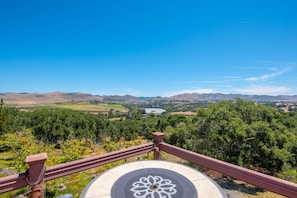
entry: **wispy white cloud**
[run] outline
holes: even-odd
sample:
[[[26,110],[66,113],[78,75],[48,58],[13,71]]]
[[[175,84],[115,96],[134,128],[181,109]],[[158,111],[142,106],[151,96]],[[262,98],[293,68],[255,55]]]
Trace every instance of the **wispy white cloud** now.
[[[224,83],[227,82],[227,83],[235,81],[241,81],[242,79],[242,77],[238,76],[224,76],[220,78],[223,80],[220,80],[220,83]]]
[[[296,64],[296,62],[287,62],[277,61],[263,60],[259,60],[255,62],[263,64],[275,65],[285,67],[294,67]]]
[[[203,84],[209,84],[207,85],[211,84],[214,85],[218,84],[222,84],[223,81],[219,80],[204,80],[202,81],[198,82],[200,83],[196,83],[200,85]]]
[[[241,77],[239,76],[224,76],[221,78],[228,79],[241,79]]]
[[[250,81],[257,81],[259,79],[256,77],[250,77],[243,80]]]
[[[278,71],[278,68],[274,67],[273,67],[269,69],[273,71]]]
[[[266,81],[274,77],[280,76],[281,75],[285,73],[291,69],[287,68],[280,70],[277,68],[270,68],[270,70],[274,71],[274,72],[266,74],[264,74],[260,76],[256,76],[250,77],[243,79],[246,81]]]
[[[199,89],[189,89],[185,90],[173,91],[165,93],[164,97],[165,96],[168,97],[180,94],[189,93],[217,93],[219,92],[213,89],[203,89],[197,88]]]
[[[242,93],[240,94],[257,95],[278,95],[289,94],[291,93],[291,89],[287,87],[281,86],[248,86],[250,87],[241,88],[237,88],[233,89],[233,92]]]
[[[271,78],[281,75],[289,70],[287,69],[285,69],[285,70],[273,72],[273,73],[262,75],[260,79],[263,81],[265,81]]]
[[[125,87],[121,89],[120,93],[123,93],[120,95],[130,95],[137,96],[141,96],[142,92],[134,88],[130,87]]]
[[[174,90],[166,93],[162,96],[170,96],[187,93],[236,93],[252,95],[291,95],[296,93],[296,89],[289,84],[285,84],[286,82],[278,80],[283,80],[283,78],[276,78],[279,77],[284,77],[284,75],[295,68],[293,63],[282,64],[279,62],[272,64],[269,61],[269,66],[249,67],[249,72],[255,72],[256,75],[252,75],[248,77],[244,78],[241,74],[243,75],[248,72],[242,72],[238,75],[232,75],[232,73],[229,75],[218,76],[214,76],[206,80],[194,81],[187,81],[189,86],[190,84],[194,85],[190,88],[185,87],[178,90]],[[187,83],[180,83],[180,85],[184,84]],[[291,76],[292,72],[290,72]]]
[[[103,91],[97,92],[94,94],[99,95],[127,95],[138,96],[142,96],[143,93],[140,91],[136,89],[129,87],[123,87],[125,88],[115,90]]]

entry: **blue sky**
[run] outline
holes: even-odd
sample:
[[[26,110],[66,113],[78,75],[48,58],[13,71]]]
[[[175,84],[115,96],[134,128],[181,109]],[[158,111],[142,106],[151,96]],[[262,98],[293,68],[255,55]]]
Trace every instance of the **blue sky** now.
[[[128,94],[136,96],[169,96],[182,93],[228,93],[280,95],[297,95],[297,0],[283,0],[201,1],[197,0],[189,1],[159,1],[155,0],[115,1],[110,0],[70,1],[39,1],[5,0],[0,2],[0,92],[51,92],[55,91],[80,92],[102,95],[117,94],[122,95]]]

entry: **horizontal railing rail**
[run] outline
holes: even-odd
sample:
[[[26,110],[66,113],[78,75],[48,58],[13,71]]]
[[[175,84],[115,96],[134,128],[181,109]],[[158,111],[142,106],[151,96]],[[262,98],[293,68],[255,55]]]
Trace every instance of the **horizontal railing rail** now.
[[[21,174],[17,174],[0,178],[0,193],[2,193],[10,191],[24,187],[28,185],[26,181],[26,178],[25,173],[19,173]]]
[[[161,141],[158,145],[159,150],[174,155],[201,166],[206,167],[232,177],[246,182],[265,189],[288,197],[297,198],[297,184],[271,176],[238,166],[222,161],[196,153],[162,142]]]
[[[155,145],[152,143],[142,145],[131,148],[125,149],[104,154],[96,156],[78,160],[57,165],[46,168],[44,175],[44,181],[46,181],[60,177],[90,169],[96,167],[127,158],[141,154],[151,151]],[[1,178],[0,179],[0,193],[2,193],[18,189],[24,187],[28,186],[28,184],[25,173],[17,174]]]
[[[79,172],[86,170],[103,165],[123,159],[127,158],[148,152],[152,150],[153,148],[153,143],[143,145],[123,150],[116,151],[108,153],[93,157],[91,157],[62,164],[61,164],[47,168],[45,175],[45,181],[46,181],[67,175],[74,173]]]

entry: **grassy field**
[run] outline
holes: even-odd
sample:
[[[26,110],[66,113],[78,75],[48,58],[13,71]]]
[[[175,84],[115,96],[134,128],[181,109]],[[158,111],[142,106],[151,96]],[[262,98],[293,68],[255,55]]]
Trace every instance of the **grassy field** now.
[[[58,103],[50,105],[33,106],[19,107],[20,109],[30,111],[30,110],[41,109],[59,109],[63,108],[66,109],[70,109],[84,112],[95,113],[106,113],[110,110],[113,109],[113,112],[118,112],[116,111],[123,113],[128,112],[128,109],[119,104],[92,104],[85,102],[65,102],[63,103]]]
[[[92,104],[84,102],[65,102],[67,103],[62,103],[53,105],[53,107],[64,108],[81,111],[88,112],[96,112],[100,113],[107,112],[111,109],[113,109],[114,112],[118,111],[119,112],[128,112],[128,109],[119,104]]]

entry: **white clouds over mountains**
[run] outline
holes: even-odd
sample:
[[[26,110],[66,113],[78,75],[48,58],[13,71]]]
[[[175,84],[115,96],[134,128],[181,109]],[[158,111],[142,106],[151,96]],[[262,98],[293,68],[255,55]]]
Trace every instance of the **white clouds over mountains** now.
[[[246,78],[243,80],[250,81],[254,81],[252,82],[259,81],[266,81],[270,79],[281,75],[289,71],[291,69],[287,68],[282,70],[280,70],[276,68],[271,68],[270,70],[274,71],[274,72],[266,74],[264,74],[260,76],[255,76]]]

